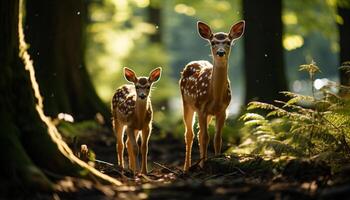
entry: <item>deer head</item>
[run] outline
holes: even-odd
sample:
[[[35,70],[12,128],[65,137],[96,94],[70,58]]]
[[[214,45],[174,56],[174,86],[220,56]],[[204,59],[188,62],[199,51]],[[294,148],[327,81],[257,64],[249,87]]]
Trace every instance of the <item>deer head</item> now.
[[[231,47],[235,40],[239,39],[242,35],[243,35],[245,26],[245,22],[246,21],[242,20],[233,25],[230,30],[229,33],[220,32],[216,33],[213,34],[213,33],[210,27],[206,24],[202,22],[198,22],[197,24],[198,32],[201,37],[209,42],[211,46],[212,55],[214,56],[214,59],[228,59],[230,52]]]
[[[146,100],[148,97],[150,93],[150,89],[151,89],[153,83],[157,82],[160,78],[161,74],[161,69],[160,67],[153,70],[149,75],[149,77],[137,77],[135,72],[134,71],[130,69],[125,67],[124,70],[124,75],[126,80],[134,84],[138,100]]]

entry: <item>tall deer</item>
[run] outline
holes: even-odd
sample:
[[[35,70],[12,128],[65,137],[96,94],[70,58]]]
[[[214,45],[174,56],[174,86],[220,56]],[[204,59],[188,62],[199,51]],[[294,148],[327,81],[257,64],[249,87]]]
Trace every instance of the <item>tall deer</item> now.
[[[233,43],[244,34],[245,21],[240,21],[231,27],[229,33],[219,32],[213,34],[210,27],[206,24],[202,22],[197,23],[199,35],[210,43],[211,47],[211,52],[213,59],[213,65],[207,61],[193,61],[187,64],[183,71],[179,82],[182,96],[184,117],[183,118],[186,130],[185,132],[186,154],[184,168],[187,172],[191,164],[191,154],[194,135],[193,132],[193,125],[194,113],[196,112],[198,116],[199,128],[198,136],[200,152],[200,166],[202,166],[207,157],[207,151],[209,140],[209,136],[207,128],[212,116],[216,118],[214,142],[214,147],[215,155],[220,154],[222,143],[221,133],[226,117],[226,110],[231,100],[230,83],[228,76],[228,61],[231,47]]]
[[[124,142],[123,138],[124,134],[124,128],[126,127],[127,140],[126,142],[129,160],[129,167],[135,174],[138,169],[138,157],[139,147],[137,143],[140,134],[139,133],[141,130],[141,153],[142,159],[141,172],[146,175],[147,171],[147,165],[148,143],[152,127],[153,112],[150,97],[150,92],[152,85],[160,79],[161,73],[161,68],[157,68],[152,71],[148,77],[137,77],[134,71],[128,68],[124,68],[124,73],[125,79],[134,84],[125,84],[118,88],[112,99],[112,105],[113,125],[117,143],[116,146],[118,157],[118,165],[124,168],[124,161],[123,157],[124,151]]]

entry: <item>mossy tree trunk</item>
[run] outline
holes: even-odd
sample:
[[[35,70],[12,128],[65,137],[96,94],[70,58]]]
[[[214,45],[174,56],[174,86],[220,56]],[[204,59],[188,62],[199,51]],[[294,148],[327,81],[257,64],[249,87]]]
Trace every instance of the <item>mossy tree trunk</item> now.
[[[93,86],[86,68],[84,59],[85,45],[85,26],[87,11],[86,1],[82,0],[34,0],[27,1],[26,10],[26,19],[25,26],[26,40],[30,45],[29,51],[33,59],[38,81],[44,98],[45,113],[50,116],[56,117],[58,113],[64,112],[72,114],[76,120],[90,119],[94,117],[97,113],[101,113],[106,120],[110,119],[110,113],[107,107],[98,96]]]
[[[341,66],[344,62],[350,62],[350,12],[350,8],[348,7],[338,7],[338,13],[342,18],[343,19],[343,23],[342,24],[338,24],[339,32],[339,36],[340,42],[339,40],[340,48],[340,62]],[[346,86],[350,86],[350,74],[349,70],[340,70],[340,80],[341,84]],[[350,97],[350,91],[347,89],[345,89],[340,91],[341,96],[346,96]]]
[[[257,100],[265,102],[272,103],[277,99],[283,99],[283,96],[278,92],[287,90],[287,84],[284,66],[284,60],[282,42],[283,25],[281,17],[282,11],[282,0],[251,0],[249,1],[243,1],[243,14],[246,21],[246,25],[244,41],[245,82],[246,89],[245,100],[246,104],[252,100]]]
[[[24,187],[31,187],[50,190],[52,186],[51,182],[43,172],[42,169],[61,174],[74,174],[80,169],[61,154],[56,143],[53,142],[48,134],[48,128],[41,119],[36,109],[37,103],[33,93],[33,87],[30,78],[29,73],[25,68],[24,62],[19,56],[19,32],[18,28],[19,16],[19,0],[2,0],[0,3],[0,47],[1,51],[0,56],[0,125],[1,129],[0,134],[0,150],[1,154],[0,159],[1,167],[0,180],[8,180],[1,186],[9,186],[4,191],[0,191],[1,195],[11,195],[10,192],[15,193],[13,189],[19,186]]]

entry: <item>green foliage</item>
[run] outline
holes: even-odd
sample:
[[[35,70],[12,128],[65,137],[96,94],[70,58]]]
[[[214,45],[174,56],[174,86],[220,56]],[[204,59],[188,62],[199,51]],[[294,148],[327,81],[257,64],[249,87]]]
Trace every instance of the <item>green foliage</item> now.
[[[289,99],[287,102],[275,101],[278,106],[260,102],[252,102],[248,104],[247,113],[240,118],[244,123],[243,130],[251,134],[249,137],[240,147],[251,153],[273,156],[290,155],[292,156],[318,158],[323,160],[345,158],[349,158],[350,149],[348,144],[350,137],[350,101],[335,94],[341,86],[335,83],[331,82],[322,88],[311,96],[308,96],[290,92],[281,92]],[[300,66],[300,70],[308,72],[312,81],[316,73],[320,71],[314,62],[310,64]]]
[[[85,121],[72,123],[64,121],[61,121],[57,126],[60,132],[64,137],[71,138],[71,139],[75,137],[88,137],[92,134],[94,134],[97,132],[103,132],[104,127],[103,127],[100,125],[95,121]]]

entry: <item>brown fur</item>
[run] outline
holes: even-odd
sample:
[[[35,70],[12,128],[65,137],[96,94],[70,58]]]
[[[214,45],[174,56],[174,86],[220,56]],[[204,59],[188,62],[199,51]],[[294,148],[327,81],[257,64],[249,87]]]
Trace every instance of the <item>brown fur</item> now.
[[[184,170],[187,171],[191,165],[191,154],[194,135],[193,130],[193,125],[194,113],[198,114],[199,131],[198,136],[200,151],[200,164],[202,167],[207,157],[207,151],[209,140],[209,136],[207,128],[210,121],[213,116],[216,118],[214,142],[214,147],[215,155],[220,153],[222,144],[221,137],[221,133],[226,117],[226,110],[231,100],[230,83],[228,76],[228,60],[230,52],[231,43],[243,34],[244,26],[244,20],[232,26],[229,34],[221,32],[213,34],[209,26],[202,22],[198,22],[198,31],[201,37],[212,44],[211,48],[213,60],[213,65],[206,61],[193,61],[186,65],[182,73],[179,83],[182,96],[183,108],[183,118],[186,130],[185,131],[186,154],[185,159]]]
[[[126,84],[118,88],[112,99],[112,104],[113,126],[117,142],[116,146],[118,157],[118,165],[124,168],[124,160],[123,156],[124,152],[124,142],[123,138],[124,134],[124,128],[127,135],[127,147],[129,159],[129,168],[135,172],[138,170],[138,156],[139,148],[137,141],[141,131],[141,151],[142,157],[141,172],[145,174],[147,173],[147,165],[148,143],[151,131],[153,114],[150,97],[149,96],[149,91],[145,99],[139,99],[134,85],[150,86],[154,83],[149,78],[143,77],[137,78],[134,72],[130,69],[126,69],[125,72],[130,80],[135,81],[133,86]],[[141,89],[145,91],[145,88]]]

